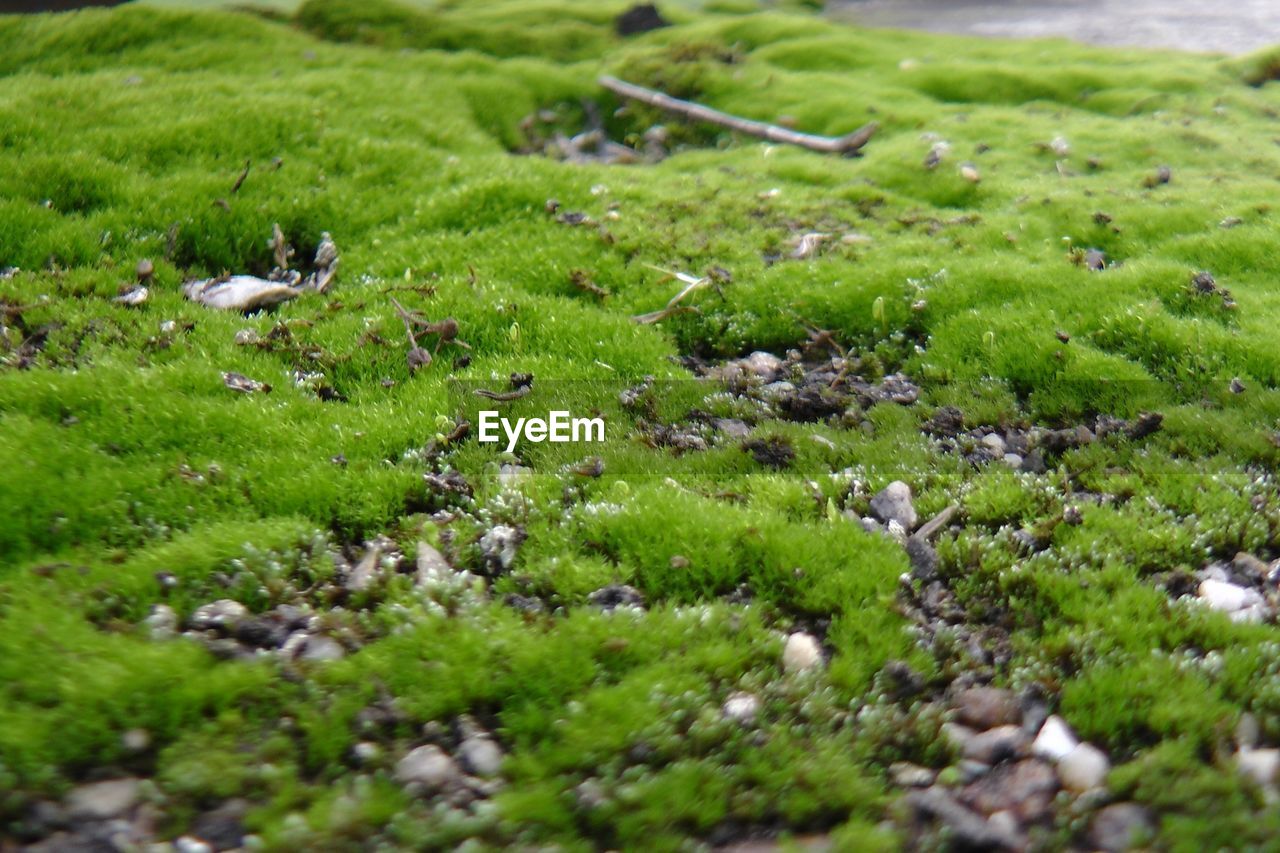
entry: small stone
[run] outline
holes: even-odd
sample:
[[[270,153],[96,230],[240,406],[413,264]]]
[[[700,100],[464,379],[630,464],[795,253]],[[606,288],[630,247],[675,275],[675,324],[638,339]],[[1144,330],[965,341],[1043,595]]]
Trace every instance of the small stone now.
[[[1019,470],[1023,467],[1024,461],[1024,457],[1016,453],[1005,453],[1002,460],[1006,465],[1015,470]]]
[[[493,777],[499,773],[503,760],[502,749],[487,735],[474,735],[467,738],[460,744],[458,752],[462,765],[468,772],[481,777]]]
[[[729,696],[722,706],[721,712],[724,717],[745,726],[753,725],[759,711],[760,703],[758,698],[752,694],[743,692],[738,692]]]
[[[1005,837],[1014,837],[1020,832],[1020,825],[1016,815],[1008,810],[1000,810],[988,816],[988,826],[994,831]]]
[[[1002,458],[1006,451],[1006,443],[1002,436],[994,432],[988,434],[982,438],[981,443],[984,447],[991,451],[994,456]]]
[[[499,524],[484,533],[480,540],[479,544],[491,574],[509,570],[514,562],[519,546],[525,538],[523,531],[508,525]]]
[[[251,328],[247,328],[237,331],[233,339],[235,344],[239,346],[245,346],[254,345],[258,343],[260,339],[257,331]]]
[[[1094,848],[1111,853],[1121,853],[1145,843],[1155,831],[1155,822],[1147,809],[1135,803],[1122,802],[1108,805],[1098,811],[1091,822],[1088,834],[1088,841]]]
[[[132,810],[139,800],[139,780],[135,778],[118,778],[79,786],[71,791],[67,798],[68,812],[73,819],[93,821],[101,821],[119,817]]]
[[[1045,721],[1031,746],[1032,754],[1054,761],[1058,761],[1075,749],[1079,742],[1064,720],[1056,715],[1051,715]]]
[[[905,762],[893,762],[889,768],[890,779],[897,785],[903,787],[925,788],[933,784],[937,775],[932,769]]]
[[[175,635],[178,627],[178,619],[174,610],[167,605],[157,604],[152,606],[149,614],[143,623],[149,631],[152,639],[165,639]]]
[[[963,753],[966,758],[982,762],[989,765],[994,765],[1006,759],[1015,759],[1026,755],[1030,740],[1018,725],[1001,725],[976,734],[964,744]]]
[[[756,351],[737,363],[744,368],[767,382],[773,381],[782,369],[784,363],[782,359],[768,352]]]
[[[346,576],[344,585],[347,590],[354,592],[360,592],[369,589],[380,577],[382,573],[381,561],[382,557],[382,549],[375,544],[368,548],[360,561]]]
[[[199,838],[192,836],[183,836],[176,839],[173,843],[173,847],[174,853],[214,853],[214,847],[207,842]]]
[[[783,666],[785,671],[794,673],[808,671],[821,667],[823,660],[822,652],[818,641],[810,634],[803,632],[797,632],[789,635],[786,641],[783,656]]]
[[[874,516],[886,524],[892,521],[898,522],[905,531],[909,532],[915,528],[918,518],[912,502],[912,495],[910,487],[902,481],[894,481],[887,486],[870,501],[870,508]]]
[[[352,756],[356,762],[362,765],[368,765],[378,760],[382,753],[381,747],[376,743],[369,741],[361,741],[354,745],[352,749]]]
[[[1280,749],[1268,748],[1261,749],[1241,749],[1236,756],[1237,765],[1241,773],[1261,786],[1269,786],[1275,782],[1280,768]]]
[[[980,730],[990,729],[999,726],[1018,723],[1021,713],[1018,701],[1011,691],[990,687],[974,687],[963,690],[956,694],[952,701],[959,721]]]
[[[338,660],[345,656],[345,650],[339,642],[330,637],[322,635],[307,635],[301,644],[301,648],[296,654],[297,659],[315,662],[324,662]]]
[[[192,837],[208,844],[215,850],[233,850],[243,848],[245,837],[244,819],[252,806],[248,800],[236,798],[228,800],[215,808],[200,815],[195,819],[190,828]]]
[[[990,815],[1000,811],[1010,812],[1022,822],[1037,822],[1051,814],[1053,799],[1059,788],[1057,775],[1051,765],[1038,759],[1025,759],[1015,763],[1002,765],[983,778],[969,784],[962,793],[963,802],[982,813]]]
[[[961,752],[965,751],[972,740],[978,733],[971,728],[954,722],[947,722],[942,725],[941,731],[951,745]]]
[[[1083,792],[1102,786],[1110,770],[1110,764],[1106,755],[1091,744],[1081,742],[1058,762],[1058,774],[1065,788],[1078,792]]]
[[[425,542],[419,542],[417,546],[416,573],[415,578],[416,584],[423,584],[442,581],[453,576],[455,572],[440,551]]]
[[[1240,717],[1235,730],[1235,739],[1238,746],[1243,750],[1250,749],[1258,745],[1260,737],[1260,727],[1256,717],[1252,713],[1245,712]]]
[[[144,284],[151,279],[154,274],[155,270],[153,262],[149,259],[144,258],[139,261],[136,267],[135,271],[138,282]]]
[[[632,609],[643,609],[645,602],[643,594],[638,590],[631,586],[623,584],[612,584],[596,590],[588,595],[588,599],[590,603],[607,611],[619,608]]]
[[[236,601],[228,599],[223,599],[203,605],[196,609],[189,620],[190,627],[196,630],[217,630],[229,633],[243,620],[248,617],[249,611],[244,605]]]
[[[1199,586],[1198,595],[1211,609],[1229,613],[1264,603],[1261,597],[1256,591],[1228,582],[1206,578]]]
[[[936,577],[940,559],[936,550],[929,542],[917,536],[908,537],[905,548],[912,570],[912,575],[919,580],[928,581]]]
[[[126,751],[133,753],[141,753],[148,749],[152,741],[150,733],[146,729],[138,728],[133,728],[124,732],[121,738],[121,744]]]
[[[437,791],[459,780],[462,774],[453,759],[439,748],[432,745],[424,745],[414,749],[397,762],[394,774],[396,779],[403,784],[416,784],[432,791]]]

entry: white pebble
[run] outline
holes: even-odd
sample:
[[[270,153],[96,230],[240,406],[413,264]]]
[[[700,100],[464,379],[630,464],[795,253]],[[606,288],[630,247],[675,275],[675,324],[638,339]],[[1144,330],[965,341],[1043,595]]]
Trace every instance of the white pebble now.
[[[1110,769],[1109,760],[1103,752],[1089,743],[1085,742],[1079,744],[1058,762],[1058,774],[1065,788],[1073,791],[1082,792],[1098,788],[1103,784]]]
[[[1212,579],[1208,579],[1201,582],[1198,589],[1199,597],[1212,609],[1229,613],[1237,611],[1256,604],[1261,604],[1260,596],[1252,590],[1228,582]]]
[[[724,717],[743,725],[749,725],[754,722],[759,710],[759,700],[753,695],[742,691],[731,695],[724,703],[721,710]]]
[[[1263,749],[1241,749],[1236,756],[1236,761],[1240,772],[1261,786],[1269,786],[1276,780],[1277,774],[1280,770],[1280,749],[1265,748]]]
[[[1076,747],[1079,742],[1065,721],[1057,715],[1051,715],[1046,719],[1032,745],[1032,753],[1037,756],[1054,761],[1062,759]]]
[[[823,660],[821,649],[816,639],[810,634],[803,632],[797,632],[788,636],[783,655],[783,667],[788,672],[801,672],[810,670],[821,666]]]

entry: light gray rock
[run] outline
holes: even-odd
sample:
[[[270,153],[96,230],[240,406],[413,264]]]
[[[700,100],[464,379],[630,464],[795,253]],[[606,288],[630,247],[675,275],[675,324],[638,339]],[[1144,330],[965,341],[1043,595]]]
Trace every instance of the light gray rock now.
[[[757,697],[749,693],[738,692],[729,696],[724,703],[721,710],[724,717],[745,726],[749,726],[754,723],[759,711],[760,703]]]
[[[315,662],[322,662],[338,660],[345,656],[345,650],[339,642],[330,637],[322,635],[307,635],[303,642],[297,655],[298,659]]]
[[[154,604],[143,623],[146,627],[152,639],[166,639],[176,635],[178,626],[178,619],[174,610],[166,604]]]
[[[488,778],[499,774],[503,760],[502,749],[487,735],[473,735],[463,740],[458,749],[458,754],[464,769],[475,775]]]
[[[1021,715],[1019,702],[1011,691],[992,687],[981,686],[965,689],[956,693],[952,700],[957,719],[962,723],[979,730],[983,730],[1019,722]]]
[[[382,574],[382,549],[375,544],[368,548],[362,558],[346,577],[344,585],[349,591],[358,592],[366,590],[375,584]]]
[[[454,571],[442,554],[436,548],[425,542],[419,542],[417,547],[416,572],[416,583],[421,584],[441,581],[454,576]]]
[[[1064,787],[1075,792],[1084,792],[1103,786],[1110,769],[1110,763],[1105,753],[1087,742],[1082,742],[1059,760],[1057,769],[1059,777]]]
[[[173,847],[174,853],[214,853],[214,847],[204,840],[191,836],[183,836],[176,839],[173,843]]]
[[[993,765],[1007,759],[1016,759],[1026,755],[1030,740],[1018,725],[1001,725],[973,735],[963,746],[963,753],[966,758],[989,765]]]
[[[1259,749],[1241,749],[1236,755],[1237,765],[1241,773],[1261,786],[1270,786],[1275,782],[1280,771],[1280,749],[1268,748]]]
[[[193,613],[189,621],[190,628],[197,630],[218,630],[230,633],[241,622],[249,616],[249,612],[245,605],[231,599],[221,599],[198,607]]]
[[[935,770],[906,762],[895,762],[889,766],[890,777],[895,784],[901,787],[926,788],[933,784],[937,776]]]
[[[1146,841],[1155,832],[1155,821],[1147,809],[1135,803],[1123,802],[1108,805],[1098,811],[1091,822],[1088,833],[1088,841],[1094,848],[1110,853],[1119,853],[1132,849]]]
[[[997,457],[1003,457],[1006,452],[1006,443],[1002,436],[994,432],[988,434],[982,438],[981,443],[984,447]]]
[[[415,784],[432,791],[440,790],[459,781],[462,774],[453,759],[442,750],[433,745],[423,745],[412,750],[397,762],[394,773],[395,779],[405,785]]]
[[[783,360],[777,356],[763,351],[756,351],[738,362],[742,367],[767,382],[773,380],[784,365]]]
[[[789,635],[786,641],[783,654],[783,666],[785,671],[793,673],[803,672],[817,669],[821,667],[823,663],[822,651],[818,642],[812,635],[804,632],[797,632]]]
[[[907,484],[901,481],[893,481],[871,499],[870,508],[875,517],[886,524],[896,520],[908,534],[916,527],[918,517],[913,505],[911,489]]]
[[[1031,750],[1034,755],[1054,761],[1058,761],[1067,755],[1078,745],[1079,741],[1064,720],[1056,715],[1051,715],[1045,721],[1032,744]]]
[[[1199,584],[1198,595],[1211,609],[1226,612],[1238,611],[1250,606],[1263,604],[1262,597],[1254,590],[1221,580],[1207,579]]]
[[[79,786],[71,791],[67,798],[68,813],[73,819],[101,821],[119,817],[131,811],[139,801],[139,779],[129,777],[103,781]]]

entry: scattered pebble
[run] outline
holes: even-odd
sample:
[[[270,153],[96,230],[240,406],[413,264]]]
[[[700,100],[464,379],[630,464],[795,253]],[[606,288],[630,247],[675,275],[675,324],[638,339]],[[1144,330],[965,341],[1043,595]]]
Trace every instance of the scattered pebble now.
[[[458,749],[458,756],[464,768],[475,775],[487,778],[498,775],[503,761],[502,749],[489,736],[482,734],[475,734],[463,740]]]
[[[1122,802],[1109,804],[1098,811],[1091,822],[1088,832],[1088,841],[1096,849],[1110,853],[1115,853],[1135,849],[1155,832],[1155,822],[1149,810],[1135,803]]]
[[[423,745],[412,750],[397,762],[394,772],[395,779],[405,785],[418,785],[430,791],[438,791],[460,780],[461,772],[451,757],[438,747],[431,745]]]
[[[729,696],[723,704],[721,711],[724,717],[745,726],[751,725],[755,722],[760,706],[760,700],[752,694],[743,692],[737,692]]]
[[[886,524],[893,521],[898,522],[905,531],[909,532],[915,528],[918,518],[912,502],[912,494],[909,485],[901,481],[894,481],[872,498],[870,508],[875,517]]]
[[[952,700],[959,721],[976,729],[983,730],[1016,723],[1020,720],[1021,712],[1018,701],[1011,691],[990,687],[973,687],[958,692]]]
[[[1110,770],[1110,763],[1105,753],[1087,742],[1082,742],[1059,760],[1057,770],[1064,787],[1077,792],[1083,792],[1102,786]]]
[[[1070,753],[1078,745],[1079,741],[1063,719],[1056,715],[1051,715],[1045,721],[1032,744],[1031,750],[1034,755],[1054,761],[1058,761]]]
[[[809,671],[822,666],[823,658],[819,642],[811,635],[804,632],[797,632],[789,635],[786,641],[783,656],[783,666],[785,671],[795,673]]]
[[[1241,773],[1263,787],[1269,787],[1275,782],[1280,771],[1280,749],[1270,748],[1253,749],[1249,748],[1241,748],[1236,755],[1236,762]]]
[[[230,599],[222,599],[200,606],[192,614],[188,622],[190,628],[200,631],[207,630],[214,630],[228,633],[249,616],[249,612],[245,605]]]
[[[121,816],[132,810],[138,804],[140,781],[135,778],[130,777],[103,781],[79,786],[71,791],[67,797],[67,805],[69,814],[73,819],[87,821],[104,821]]]

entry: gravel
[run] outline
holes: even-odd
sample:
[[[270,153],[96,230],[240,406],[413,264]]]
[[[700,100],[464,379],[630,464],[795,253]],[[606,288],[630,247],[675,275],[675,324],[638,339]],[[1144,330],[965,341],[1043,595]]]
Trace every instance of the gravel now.
[[[916,527],[918,517],[912,502],[912,494],[909,485],[901,481],[894,481],[873,497],[870,503],[870,510],[876,518],[887,525],[895,521],[908,533]]]
[[[810,634],[803,632],[797,632],[789,635],[785,644],[782,661],[785,671],[795,673],[813,670],[822,666],[823,662],[822,652],[818,641]]]

